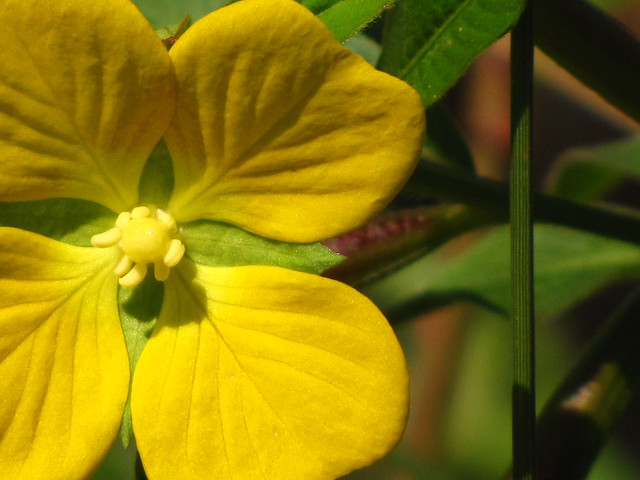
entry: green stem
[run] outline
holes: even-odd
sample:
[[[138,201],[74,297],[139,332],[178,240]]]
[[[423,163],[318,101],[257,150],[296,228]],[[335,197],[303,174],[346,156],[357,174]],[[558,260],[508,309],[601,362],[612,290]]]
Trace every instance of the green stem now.
[[[535,478],[535,348],[533,274],[533,229],[531,187],[531,151],[533,68],[533,23],[531,2],[529,2],[517,25],[512,31],[511,44],[511,125],[512,129],[510,187],[511,263],[511,283],[513,339],[512,436],[514,475],[515,480],[531,480]]]
[[[565,69],[601,95],[608,101],[636,120],[640,120],[640,97],[637,93],[640,89],[640,42],[624,29],[622,25],[584,0],[535,0],[536,13],[535,18],[535,35],[536,45]]]
[[[426,198],[437,197],[442,200],[471,206],[505,222],[508,218],[509,191],[506,183],[473,176],[443,165],[429,162],[421,162],[407,185],[407,190],[412,194]],[[533,194],[533,214],[536,222],[557,224],[630,242],[640,243],[640,216],[618,212],[576,203],[556,197],[540,194]]]

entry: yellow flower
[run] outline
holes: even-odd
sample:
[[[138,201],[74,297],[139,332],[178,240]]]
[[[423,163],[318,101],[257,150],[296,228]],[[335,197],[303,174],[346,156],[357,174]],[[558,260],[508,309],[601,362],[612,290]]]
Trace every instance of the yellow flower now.
[[[359,226],[386,205],[410,174],[421,145],[424,123],[419,97],[401,81],[376,71],[336,42],[317,18],[291,0],[247,0],[219,10],[194,24],[168,52],[141,14],[126,0],[68,0],[48,3],[45,11],[36,0],[4,0],[0,15],[4,38],[0,60],[0,202],[14,202],[67,198],[96,202],[113,211],[113,229],[92,238],[95,246],[80,247],[7,225],[0,230],[0,468],[3,478],[63,480],[86,478],[98,465],[116,436],[129,390],[129,363],[118,312],[118,275],[124,288],[138,284],[149,269],[164,283],[164,298],[158,321],[136,368],[131,391],[133,429],[149,479],[332,479],[377,460],[397,442],[404,427],[407,405],[407,376],[403,355],[385,318],[367,299],[345,285],[321,277],[274,266],[211,267],[189,258],[189,243],[180,236],[181,225],[196,220],[227,222],[273,240],[301,243],[316,242]],[[163,136],[172,156],[175,185],[167,205],[139,205],[139,184],[146,159]]]

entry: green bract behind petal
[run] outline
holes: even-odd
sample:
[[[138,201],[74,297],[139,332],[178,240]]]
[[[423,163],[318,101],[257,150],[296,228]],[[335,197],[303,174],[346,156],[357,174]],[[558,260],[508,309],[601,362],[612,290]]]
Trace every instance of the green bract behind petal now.
[[[144,351],[135,373],[132,394],[133,425],[142,460],[150,480],[199,478],[225,479],[332,480],[378,459],[394,446],[403,431],[407,410],[407,375],[404,358],[391,327],[373,304],[350,287],[325,278],[275,267],[253,266],[224,268],[206,267],[183,261],[166,283],[164,303],[156,328]]]
[[[71,0],[47,2],[45,11],[42,3],[34,0],[3,0],[0,17],[4,39],[0,54],[0,201],[20,201],[59,197],[68,197],[96,201],[118,212],[131,207],[137,199],[138,183],[144,163],[163,133],[173,113],[175,82],[169,57],[158,37],[137,9],[128,0]]]
[[[176,43],[170,53],[179,83],[176,115],[165,137],[175,163],[175,189],[169,210],[182,222],[203,218],[228,222],[267,237],[290,242],[315,242],[354,228],[385,207],[411,173],[422,144],[424,114],[418,94],[401,81],[376,70],[334,40],[333,36],[315,16],[292,0],[246,0],[221,9],[196,22]]]
[[[337,265],[345,259],[320,243],[308,244],[288,243],[267,239],[228,224],[213,222],[205,220],[182,225],[181,233],[185,244],[189,246],[187,256],[196,263],[213,266],[272,265],[309,273],[320,274],[329,268]]]
[[[0,265],[0,471],[3,479],[20,480],[68,480],[86,478],[100,463],[117,433],[128,389],[129,377],[127,357],[116,304],[117,282],[111,271],[116,260],[114,252],[92,248],[75,247],[33,233],[11,228],[0,228],[0,250],[2,254]]]

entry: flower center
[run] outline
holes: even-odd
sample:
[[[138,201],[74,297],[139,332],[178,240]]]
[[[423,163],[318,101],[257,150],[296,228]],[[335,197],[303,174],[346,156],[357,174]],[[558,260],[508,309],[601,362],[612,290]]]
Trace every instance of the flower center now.
[[[148,268],[148,264],[154,264],[154,277],[161,282],[167,279],[171,268],[179,263],[185,252],[185,247],[177,237],[177,229],[176,224],[170,214],[163,210],[140,205],[129,212],[121,212],[116,221],[114,228],[93,236],[91,242],[95,247],[105,248],[118,245],[124,254],[113,272],[118,276],[120,285],[127,287],[137,286],[145,278]]]
[[[168,249],[171,239],[169,235],[169,226],[155,218],[139,218],[137,219],[132,219],[122,228],[121,241],[122,250],[135,262],[152,263],[162,259]]]

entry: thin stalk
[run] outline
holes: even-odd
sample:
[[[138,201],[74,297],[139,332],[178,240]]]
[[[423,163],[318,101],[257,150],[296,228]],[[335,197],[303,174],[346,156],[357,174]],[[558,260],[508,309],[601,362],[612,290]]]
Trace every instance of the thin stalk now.
[[[427,199],[435,197],[448,202],[465,204],[494,216],[498,220],[507,221],[509,214],[509,191],[507,183],[474,176],[453,168],[431,162],[421,162],[406,187],[410,194]],[[535,222],[557,224],[634,243],[640,243],[640,215],[627,212],[620,212],[573,202],[561,198],[537,193],[533,193],[533,213]]]
[[[531,150],[533,67],[533,30],[532,7],[530,1],[512,33],[511,42],[511,126],[512,130],[511,149],[510,194],[511,260],[513,346],[514,353],[512,395],[512,444],[514,476],[515,480],[531,480],[535,478],[535,348],[533,274],[533,227],[531,189]]]
[[[640,120],[640,97],[637,92],[640,88],[640,42],[617,21],[585,0],[535,0],[536,13],[535,20],[535,38],[537,46],[565,69],[601,95],[608,101],[636,120]]]

